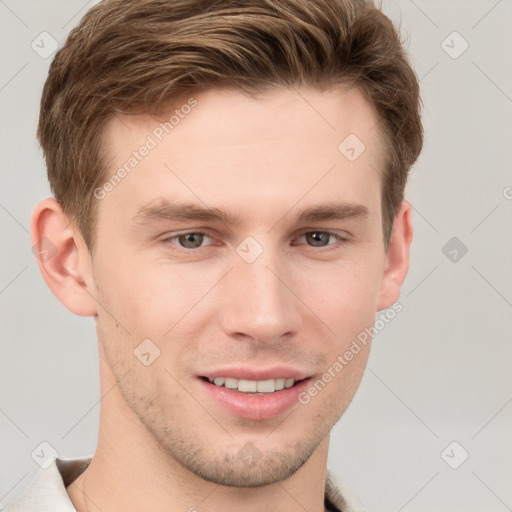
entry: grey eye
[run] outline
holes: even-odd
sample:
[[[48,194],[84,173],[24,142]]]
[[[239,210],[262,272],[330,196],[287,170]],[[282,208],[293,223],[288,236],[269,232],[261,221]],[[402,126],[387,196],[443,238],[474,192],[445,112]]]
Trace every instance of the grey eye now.
[[[316,247],[320,247],[328,245],[329,240],[332,235],[330,233],[313,231],[314,232],[309,232],[305,234],[306,240],[309,244]]]
[[[200,247],[202,245],[205,235],[200,233],[187,233],[177,237],[179,244],[183,247],[188,249],[192,249]]]

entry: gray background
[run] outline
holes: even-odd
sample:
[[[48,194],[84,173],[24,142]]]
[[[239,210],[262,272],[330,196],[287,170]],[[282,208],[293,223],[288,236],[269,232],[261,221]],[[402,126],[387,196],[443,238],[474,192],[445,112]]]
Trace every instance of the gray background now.
[[[512,294],[512,177],[509,170],[512,160],[512,4],[510,0],[448,1],[385,1],[383,7],[395,23],[400,23],[422,85],[426,147],[412,174],[407,195],[414,208],[414,238],[411,270],[402,293],[403,310],[375,339],[368,369],[353,404],[333,431],[329,464],[353,489],[370,511],[499,511],[512,510],[511,370]],[[30,45],[47,37],[39,52],[52,49],[46,31],[60,44],[93,2],[0,0],[2,51],[0,86],[1,118],[1,172],[0,217],[2,236],[0,287],[1,340],[0,375],[1,383],[0,424],[1,432],[0,503],[5,504],[23,491],[39,469],[30,454],[45,440],[64,458],[92,456],[96,444],[100,402],[94,320],[72,316],[52,295],[41,278],[30,247],[28,231],[32,205],[49,194],[43,162],[35,138],[40,95],[51,57],[43,58]],[[443,249],[452,236],[458,239]]]

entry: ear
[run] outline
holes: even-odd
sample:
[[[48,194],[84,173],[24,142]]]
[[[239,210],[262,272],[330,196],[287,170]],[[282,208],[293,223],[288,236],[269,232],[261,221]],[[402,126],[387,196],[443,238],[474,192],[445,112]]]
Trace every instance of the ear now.
[[[390,243],[387,253],[378,304],[378,311],[388,308],[396,302],[400,296],[400,291],[408,271],[409,265],[409,252],[413,235],[411,215],[412,211],[411,205],[407,201],[403,201],[395,216]]]
[[[36,257],[40,271],[47,285],[62,304],[70,311],[81,316],[96,316],[97,312],[96,303],[94,299],[94,285],[92,277],[92,264],[91,257],[79,229],[68,217],[55,199],[47,198],[37,204],[32,214],[31,225],[31,237],[32,249]]]

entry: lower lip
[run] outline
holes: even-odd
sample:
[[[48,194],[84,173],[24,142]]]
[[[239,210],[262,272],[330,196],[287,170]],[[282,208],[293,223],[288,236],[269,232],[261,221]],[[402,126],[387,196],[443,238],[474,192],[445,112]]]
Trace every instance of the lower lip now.
[[[238,391],[215,385],[200,378],[200,384],[213,400],[229,413],[240,418],[251,420],[265,420],[273,418],[283,413],[298,403],[298,395],[309,385],[310,377],[293,386],[282,390],[267,394],[257,395],[246,394]]]

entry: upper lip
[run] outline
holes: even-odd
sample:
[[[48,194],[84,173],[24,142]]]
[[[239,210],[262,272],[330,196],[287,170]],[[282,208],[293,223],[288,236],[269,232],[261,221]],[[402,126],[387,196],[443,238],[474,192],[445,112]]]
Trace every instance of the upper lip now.
[[[258,381],[282,378],[287,379],[293,379],[297,381],[303,380],[309,376],[307,372],[285,366],[277,366],[266,368],[253,368],[237,366],[238,367],[233,367],[221,368],[204,372],[199,376],[210,378],[223,377]]]

